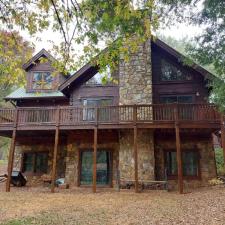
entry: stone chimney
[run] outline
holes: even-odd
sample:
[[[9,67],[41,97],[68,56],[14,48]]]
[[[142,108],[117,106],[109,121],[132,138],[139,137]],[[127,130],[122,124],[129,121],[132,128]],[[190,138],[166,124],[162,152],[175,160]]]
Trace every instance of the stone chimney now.
[[[152,75],[151,52],[151,41],[149,40],[144,43],[145,44],[140,44],[137,51],[130,56],[129,62],[121,61],[119,65],[119,101],[120,105],[129,104],[152,104]],[[139,181],[144,180],[155,180],[155,175],[154,142],[154,138],[153,131],[149,129],[138,129],[137,143],[138,147],[138,173]],[[120,131],[120,135],[119,142],[120,146],[119,157],[119,167],[121,180],[121,184],[125,186],[127,181],[134,180],[134,169],[133,146],[133,130],[125,129],[127,130]]]

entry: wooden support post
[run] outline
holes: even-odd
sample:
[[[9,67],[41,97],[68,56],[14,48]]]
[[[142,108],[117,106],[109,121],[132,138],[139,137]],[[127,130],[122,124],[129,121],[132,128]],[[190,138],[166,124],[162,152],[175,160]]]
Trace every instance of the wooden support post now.
[[[135,126],[134,129],[134,164],[135,174],[134,172],[135,176],[134,178],[135,180],[135,192],[137,193],[139,192],[138,187],[138,157],[137,142],[137,126]]]
[[[56,112],[56,124],[55,137],[54,146],[53,161],[52,168],[51,185],[51,192],[54,193],[55,189],[56,170],[57,164],[57,155],[58,151],[59,135],[59,129],[60,113],[60,108],[58,108]]]
[[[221,144],[223,149],[224,163],[224,168],[225,166],[225,132],[224,119],[224,115],[221,115]]]
[[[15,113],[14,126],[12,136],[10,148],[9,154],[8,165],[8,177],[6,183],[6,192],[10,192],[11,176],[13,168],[14,158],[15,149],[16,137],[17,126],[18,116],[18,109],[16,109]]]
[[[93,153],[93,193],[96,193],[96,189],[97,177],[97,141],[98,129],[96,126],[94,129],[94,138]]]
[[[180,136],[179,119],[179,105],[177,104],[175,104],[174,111],[175,126],[176,142],[176,154],[177,160],[178,178],[178,189],[180,194],[184,193],[183,192],[183,176],[182,159],[182,154],[180,140]]]
[[[176,139],[176,152],[177,160],[178,176],[178,189],[180,194],[183,194],[183,176],[182,159],[182,154],[180,140],[180,129],[178,125],[178,124],[175,125]]]

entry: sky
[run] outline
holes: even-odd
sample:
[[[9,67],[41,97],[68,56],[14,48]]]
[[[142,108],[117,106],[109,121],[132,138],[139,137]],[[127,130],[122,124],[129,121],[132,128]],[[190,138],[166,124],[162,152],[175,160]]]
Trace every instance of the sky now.
[[[200,31],[199,27],[196,27],[192,25],[182,24],[177,24],[173,26],[172,27],[161,30],[159,30],[160,34],[167,36],[173,37],[173,38],[178,40],[183,39],[185,38],[190,39],[197,35]],[[22,35],[25,39],[30,41],[34,43],[35,45],[35,53],[39,52],[41,49],[46,48],[44,49],[49,50],[51,49],[51,45],[49,42],[49,40],[53,41],[55,44],[60,43],[61,39],[61,35],[59,33],[55,33],[49,30],[38,35],[40,38],[41,36],[41,41],[37,41],[35,38],[31,38],[26,32],[21,32]],[[80,48],[78,45],[77,48]]]
[[[201,28],[185,23],[185,24],[176,23],[176,24],[170,27],[164,28],[158,31],[161,35],[165,36],[169,36],[177,40],[183,39],[188,38],[186,39],[190,39],[199,34],[202,30]],[[50,50],[52,45],[49,43],[49,39],[50,40],[54,42],[54,44],[59,44],[62,40],[62,35],[59,33],[55,33],[50,30],[47,30],[37,36],[42,39],[40,40],[42,41],[38,41],[34,38],[32,38],[24,31],[21,33],[24,38],[29,41],[33,42],[35,45],[35,53],[39,52],[41,49],[45,48],[46,50]],[[195,11],[192,12],[199,12],[202,8],[202,4],[203,0],[201,0],[196,6],[193,10]],[[79,51],[81,50],[81,46],[72,46]],[[82,54],[81,52],[77,55]]]

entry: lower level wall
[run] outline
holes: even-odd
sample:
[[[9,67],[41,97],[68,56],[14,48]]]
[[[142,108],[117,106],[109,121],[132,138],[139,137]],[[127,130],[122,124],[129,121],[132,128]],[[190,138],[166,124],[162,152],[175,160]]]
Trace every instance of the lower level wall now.
[[[197,134],[191,133],[187,131],[181,134],[181,150],[195,150],[199,152],[200,160],[199,158],[200,175],[199,179],[184,179],[184,186],[186,189],[209,185],[209,181],[217,176],[216,168],[215,155],[211,133],[207,133]],[[175,135],[168,134],[162,133],[158,133],[155,138],[155,155],[156,165],[155,169],[156,173],[156,180],[165,180],[165,172],[164,151],[170,149],[176,149]],[[177,180],[169,180],[169,188],[172,189],[177,188]]]
[[[53,157],[54,145],[54,137],[52,136],[47,137],[43,135],[43,136],[39,135],[41,136],[35,136],[23,138],[17,138],[16,148],[15,149],[14,162],[13,169],[21,171],[23,167],[23,153],[42,152],[48,152],[48,167],[47,174],[51,176],[52,166]],[[57,178],[64,177],[65,175],[65,159],[66,151],[65,138],[61,136],[60,140],[57,158]],[[28,185],[32,185],[33,186],[42,183],[41,179],[41,175],[36,175],[35,173],[31,173],[27,174],[25,172],[25,174],[28,179]]]
[[[74,185],[78,186],[79,184],[79,151],[84,150],[93,150],[93,146],[94,136],[93,131],[76,131],[72,132],[68,135],[67,144],[66,168],[65,174],[66,182],[70,184],[70,185]],[[119,149],[118,140],[118,132],[116,131],[98,131],[98,150],[103,149],[112,151],[113,161],[112,169],[113,167],[112,176],[112,184],[115,185],[117,177],[118,159],[118,147]]]
[[[149,180],[155,180],[155,169],[154,146],[154,134],[152,130],[148,129],[138,129],[137,138],[138,163],[138,177],[140,181]],[[121,186],[126,185],[127,182],[134,181],[134,144],[133,146],[134,140],[134,134],[133,130],[124,130],[120,131],[119,140],[119,166],[121,182]]]

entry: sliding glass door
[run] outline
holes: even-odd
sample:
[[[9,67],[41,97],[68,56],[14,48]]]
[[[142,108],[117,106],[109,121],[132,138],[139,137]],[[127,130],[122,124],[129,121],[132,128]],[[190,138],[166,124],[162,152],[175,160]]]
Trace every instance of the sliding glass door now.
[[[105,150],[101,150],[97,152],[97,185],[109,185],[111,180],[111,152]],[[80,184],[83,185],[90,185],[92,184],[93,172],[93,151],[89,150],[84,150],[86,151],[81,151],[80,174]]]

